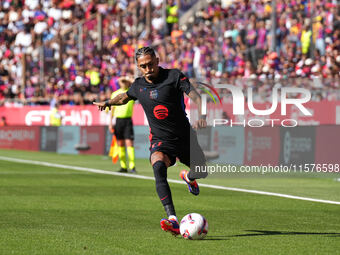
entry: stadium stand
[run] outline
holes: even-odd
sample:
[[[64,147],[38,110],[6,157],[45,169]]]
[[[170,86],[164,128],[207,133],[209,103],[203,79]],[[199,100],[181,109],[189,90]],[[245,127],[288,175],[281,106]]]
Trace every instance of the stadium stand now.
[[[339,100],[340,42],[340,30],[339,7],[336,1],[328,0],[309,1],[305,0],[276,0],[274,6],[270,0],[239,1],[228,0],[212,1],[204,8],[198,11],[180,26],[175,22],[168,32],[162,0],[153,0],[151,10],[148,5],[148,1],[50,0],[4,0],[0,4],[0,105],[42,105],[57,101],[62,104],[81,105],[108,98],[117,87],[117,79],[122,75],[132,76],[136,73],[134,61],[135,48],[151,44],[155,47],[160,57],[162,67],[178,68],[184,71],[188,77],[207,82],[225,82],[242,86],[254,86],[260,91],[272,85],[274,81],[291,82],[312,89],[314,100]],[[182,16],[197,1],[182,1],[177,15]],[[277,28],[272,32],[274,20]],[[147,16],[151,12],[151,21]]]

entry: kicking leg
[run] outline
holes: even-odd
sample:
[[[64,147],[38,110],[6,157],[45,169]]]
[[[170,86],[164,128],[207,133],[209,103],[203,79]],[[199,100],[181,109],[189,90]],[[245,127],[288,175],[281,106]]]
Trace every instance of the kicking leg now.
[[[196,196],[199,195],[200,192],[198,184],[196,180],[197,179],[206,178],[208,174],[207,172],[203,172],[199,171],[196,170],[196,167],[191,167],[190,170],[191,171],[183,170],[180,172],[180,178],[185,181],[188,186],[189,192]],[[205,165],[203,166],[199,168],[201,169],[205,169]]]
[[[151,156],[151,163],[153,167],[154,174],[156,183],[156,190],[159,197],[163,205],[169,219],[162,219],[160,223],[163,230],[168,231],[175,235],[179,234],[179,226],[174,207],[172,199],[171,192],[169,185],[167,181],[167,169],[170,164],[170,160],[168,156],[162,152],[156,151]]]
[[[205,166],[206,162],[205,156],[199,144],[198,145],[197,137],[195,132],[191,132],[190,137],[190,141],[187,143],[183,143],[183,148],[185,148],[184,152],[181,154],[180,161],[189,167],[190,167],[190,171],[183,170],[180,174],[181,179],[185,181],[188,186],[189,192],[197,196],[200,192],[198,184],[195,179],[207,178],[208,173]]]

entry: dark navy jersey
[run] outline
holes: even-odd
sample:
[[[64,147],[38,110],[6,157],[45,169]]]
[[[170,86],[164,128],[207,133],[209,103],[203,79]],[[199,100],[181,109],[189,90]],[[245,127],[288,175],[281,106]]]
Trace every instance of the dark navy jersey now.
[[[128,91],[127,94],[131,99],[139,101],[143,108],[147,117],[150,127],[150,140],[156,140],[179,141],[185,138],[188,138],[191,127],[185,111],[184,97],[183,93],[189,94],[189,92],[193,89],[187,77],[177,69],[164,69],[160,67],[157,79],[154,83],[148,83],[144,77],[140,77],[135,80]]]

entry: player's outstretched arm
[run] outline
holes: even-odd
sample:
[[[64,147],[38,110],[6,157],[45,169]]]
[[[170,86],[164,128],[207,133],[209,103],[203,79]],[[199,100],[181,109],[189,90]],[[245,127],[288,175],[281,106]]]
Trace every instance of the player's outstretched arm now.
[[[198,108],[198,112],[199,114],[198,119],[196,123],[195,122],[193,126],[195,129],[200,128],[205,128],[207,125],[206,119],[206,115],[203,115],[202,113],[201,102],[201,98],[200,96],[195,89],[192,89],[189,93],[188,95],[191,100],[196,104]]]
[[[106,106],[107,107],[113,106],[126,104],[128,101],[132,100],[132,99],[128,97],[127,93],[123,93],[119,94],[115,97],[112,99],[101,102],[93,102],[93,104],[97,105],[97,106],[100,111],[105,110]]]

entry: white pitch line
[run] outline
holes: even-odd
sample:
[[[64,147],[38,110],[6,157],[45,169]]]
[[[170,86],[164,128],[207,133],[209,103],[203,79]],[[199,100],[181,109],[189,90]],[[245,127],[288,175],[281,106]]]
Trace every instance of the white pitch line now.
[[[13,162],[30,164],[43,166],[60,168],[65,169],[70,169],[78,171],[89,172],[94,173],[111,175],[129,177],[127,178],[132,178],[150,180],[154,180],[154,177],[124,173],[113,172],[109,171],[91,168],[75,166],[66,165],[46,162],[21,159],[8,157],[0,156],[0,160],[8,161]],[[318,199],[305,197],[296,196],[278,193],[269,192],[254,190],[252,190],[237,188],[222,186],[215,185],[205,184],[200,183],[200,186],[213,189],[225,190],[239,192],[249,193],[256,194],[286,198],[300,200],[315,202],[330,204],[340,205],[340,202],[336,201]],[[168,182],[173,183],[180,184],[184,184],[183,181],[168,179]]]

